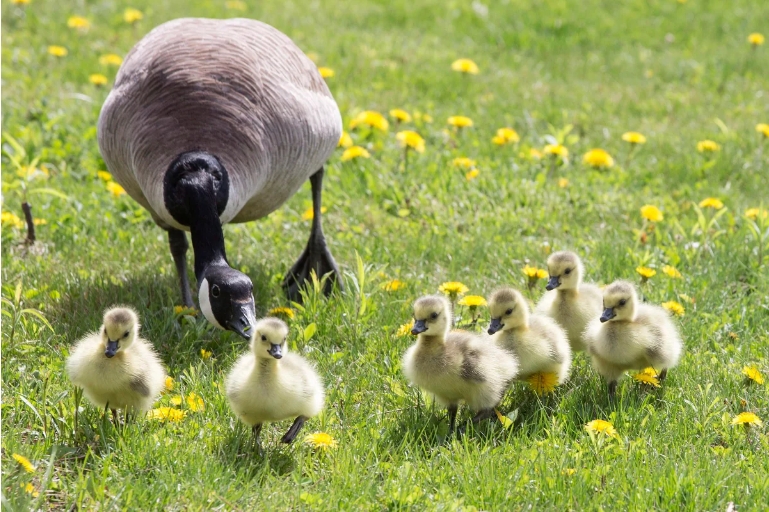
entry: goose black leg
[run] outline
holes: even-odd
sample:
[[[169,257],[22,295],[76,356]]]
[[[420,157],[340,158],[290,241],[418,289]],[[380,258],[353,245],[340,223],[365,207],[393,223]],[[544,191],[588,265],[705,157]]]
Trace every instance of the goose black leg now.
[[[260,437],[260,433],[262,429],[262,423],[256,424],[252,426],[253,440],[256,448],[260,455],[264,453],[261,445]]]
[[[615,380],[608,383],[608,395],[610,400],[612,400],[616,397],[617,381]]]
[[[449,424],[448,436],[447,437],[451,435],[455,430],[456,418],[458,410],[458,406],[455,404],[453,404],[448,406],[447,410],[448,414]]]
[[[313,209],[313,218],[310,236],[306,248],[286,276],[282,284],[289,298],[298,303],[301,299],[300,290],[306,281],[310,280],[311,273],[314,269],[318,279],[329,273],[329,277],[324,286],[323,293],[329,296],[335,283],[341,290],[342,284],[338,267],[328,247],[323,233],[321,221],[321,206],[322,184],[324,169],[322,168],[310,177],[312,189]]]
[[[187,266],[186,253],[189,247],[186,235],[184,231],[173,228],[168,229],[168,237],[170,249],[174,260],[179,279],[183,305],[188,308],[194,308],[191,290],[187,274]]]
[[[660,382],[663,382],[665,379],[667,375],[667,369],[665,369],[660,372],[659,377],[658,377]]]
[[[292,425],[282,438],[281,441],[282,443],[289,444],[293,442],[296,436],[303,426],[307,419],[307,417],[302,416],[298,416]]]

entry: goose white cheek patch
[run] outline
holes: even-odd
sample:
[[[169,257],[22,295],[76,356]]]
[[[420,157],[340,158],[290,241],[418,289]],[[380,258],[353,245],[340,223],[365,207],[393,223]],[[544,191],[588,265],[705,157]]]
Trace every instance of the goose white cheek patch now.
[[[204,315],[208,321],[217,327],[224,330],[225,328],[219,324],[214,315],[211,307],[209,293],[209,285],[207,279],[204,278],[200,284],[199,295],[199,304]]]

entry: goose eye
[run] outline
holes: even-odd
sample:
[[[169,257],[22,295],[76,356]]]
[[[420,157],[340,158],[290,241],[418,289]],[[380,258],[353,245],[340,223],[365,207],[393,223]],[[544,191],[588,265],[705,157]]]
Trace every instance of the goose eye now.
[[[438,317],[438,313],[437,312],[433,312],[431,315],[432,320],[433,319],[436,319]]]
[[[267,339],[266,335],[262,335],[261,337],[262,341],[267,341]]]
[[[623,299],[619,301],[619,306],[624,306],[626,303],[626,299]]]
[[[128,337],[129,333],[129,331],[126,331],[123,336],[124,338]]]
[[[215,284],[215,285],[212,286],[211,291],[211,295],[216,298],[220,296],[220,290],[219,286]]]
[[[571,273],[572,269],[566,269],[565,272],[566,275],[569,275]]]
[[[511,307],[510,309],[506,310],[505,314],[508,315],[512,314],[513,310]]]

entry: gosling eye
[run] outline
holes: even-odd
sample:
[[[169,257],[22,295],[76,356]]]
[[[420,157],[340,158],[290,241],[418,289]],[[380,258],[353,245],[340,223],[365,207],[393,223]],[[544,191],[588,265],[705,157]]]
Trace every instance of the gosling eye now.
[[[215,298],[219,297],[220,295],[220,288],[218,285],[214,284],[211,289],[211,295]]]
[[[619,306],[624,306],[626,303],[626,299],[623,299],[619,301]]]
[[[262,335],[261,337],[262,341],[267,341],[267,339],[266,335]]]
[[[439,316],[437,312],[434,312],[430,315],[432,319],[435,319],[439,317],[437,316]]]
[[[507,315],[511,315],[513,311],[513,308],[509,308],[511,309],[506,310],[505,314]]]
[[[566,269],[564,273],[567,275],[569,275],[571,273],[572,269]]]
[[[127,338],[129,334],[129,331],[126,331],[123,336],[123,338]]]

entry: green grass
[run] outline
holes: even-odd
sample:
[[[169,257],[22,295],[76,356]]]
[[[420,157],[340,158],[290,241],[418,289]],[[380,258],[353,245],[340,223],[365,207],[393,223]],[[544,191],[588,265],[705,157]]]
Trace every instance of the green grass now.
[[[99,0],[78,8],[47,0],[35,0],[23,9],[4,1],[2,12],[3,131],[24,148],[24,165],[36,158],[51,176],[29,182],[29,199],[41,224],[35,248],[23,246],[24,230],[2,225],[2,442],[3,507],[12,510],[42,508],[207,510],[212,509],[516,510],[532,507],[541,510],[724,510],[731,501],[741,510],[761,510],[769,500],[767,428],[747,430],[730,425],[732,416],[747,409],[769,422],[767,385],[747,385],[740,369],[750,363],[769,374],[769,234],[766,223],[752,231],[744,210],[769,203],[769,148],[753,127],[769,120],[769,44],[752,50],[746,41],[750,32],[769,34],[769,3],[758,1],[675,0],[489,2],[486,17],[467,2],[250,2],[245,12],[226,10],[224,1],[134,2],[146,17],[134,28],[121,21],[125,3]],[[95,122],[108,89],[90,85],[88,75],[99,72],[114,80],[115,69],[97,63],[102,53],[124,54],[151,27],[181,15],[254,17],[278,27],[337,74],[328,81],[347,123],[359,110],[401,108],[429,113],[435,122],[408,124],[427,139],[427,150],[404,165],[394,134],[352,135],[373,152],[370,160],[341,163],[339,149],[327,166],[325,227],[349,293],[326,300],[312,290],[291,324],[293,348],[316,362],[328,386],[327,409],[302,432],[327,431],[340,442],[327,453],[276,443],[290,422],[266,427],[264,459],[250,449],[250,433],[229,411],[221,389],[225,373],[247,345],[236,336],[210,328],[203,319],[174,315],[180,300],[165,235],[129,197],[113,198],[95,172],[105,169],[95,139]],[[627,378],[620,385],[617,403],[608,403],[605,387],[583,354],[577,356],[571,381],[540,401],[524,384],[516,384],[500,407],[518,414],[512,429],[491,421],[457,441],[442,443],[447,427],[443,411],[431,408],[401,375],[399,359],[412,340],[394,334],[410,318],[410,302],[449,280],[460,280],[481,296],[506,283],[525,289],[524,263],[542,267],[549,250],[574,249],[584,257],[590,280],[606,283],[618,278],[639,279],[634,268],[643,264],[659,271],[641,291],[651,303],[677,299],[687,309],[679,324],[685,340],[685,356],[660,390],[647,390]],[[172,425],[143,420],[116,428],[85,400],[76,418],[76,397],[62,369],[71,343],[100,324],[103,309],[115,303],[133,304],[177,384],[173,394],[195,392],[205,400],[205,408]],[[253,278],[259,315],[286,302],[279,280],[302,250],[310,225],[300,215],[310,204],[308,185],[278,211],[262,221],[224,228],[230,262]],[[22,187],[11,160],[21,153],[3,139],[3,210],[21,216]],[[522,157],[564,132],[572,163],[547,172],[550,164]],[[611,152],[618,164],[608,171],[592,170],[581,164],[581,154],[596,146]],[[594,418],[612,420],[620,439],[592,440],[583,425]],[[643,204],[657,204],[666,216],[640,244]],[[501,126],[513,126],[522,136],[518,146],[496,147],[489,140]],[[443,134],[447,116],[470,115],[476,125],[458,136]],[[727,210],[711,224],[712,209],[698,219],[697,202],[710,196],[723,200]],[[458,155],[474,158],[481,173],[472,182],[450,163]],[[449,69],[458,57],[474,58],[482,72],[464,77]],[[641,131],[650,140],[630,157],[622,132]],[[88,16],[93,26],[82,35],[66,26],[72,14]],[[712,138],[723,148],[711,157],[697,153],[696,142]],[[10,456],[24,454],[37,468],[28,475]],[[660,271],[665,263],[678,267],[684,279],[672,281]],[[58,60],[46,52],[51,43],[68,47],[69,55]],[[408,285],[388,293],[380,285],[395,277]],[[303,332],[313,322],[318,330],[306,341]],[[535,300],[544,289],[541,281],[529,296]],[[22,489],[30,482],[39,498]],[[203,361],[201,348],[214,352]]]

